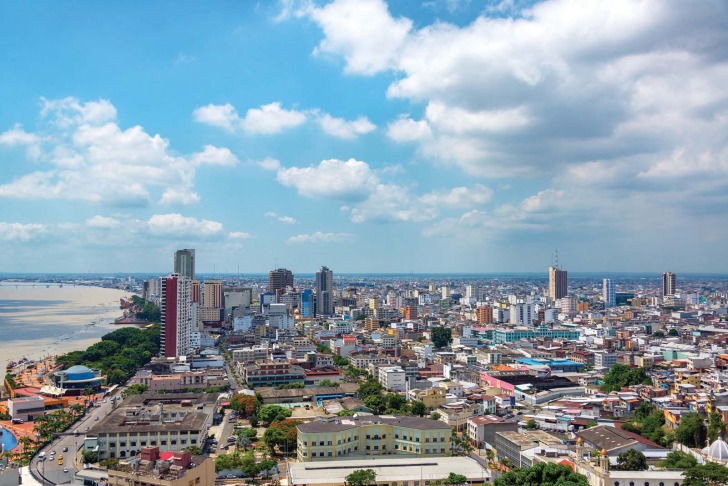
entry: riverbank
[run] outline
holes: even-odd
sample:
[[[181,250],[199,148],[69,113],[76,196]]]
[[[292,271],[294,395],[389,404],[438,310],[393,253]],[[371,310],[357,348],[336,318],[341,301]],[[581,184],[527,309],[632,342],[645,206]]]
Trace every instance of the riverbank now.
[[[0,282],[0,332],[4,338],[0,342],[0,369],[4,370],[8,362],[18,361],[23,357],[34,359],[85,349],[100,340],[101,336],[118,328],[114,321],[121,313],[119,306],[120,298],[130,296],[128,291],[98,287],[65,285],[62,287],[40,283],[34,286],[24,285],[17,285],[13,282]]]

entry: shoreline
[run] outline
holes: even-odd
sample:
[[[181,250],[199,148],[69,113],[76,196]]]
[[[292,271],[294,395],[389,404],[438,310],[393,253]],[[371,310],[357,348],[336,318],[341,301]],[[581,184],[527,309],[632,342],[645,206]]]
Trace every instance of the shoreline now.
[[[139,325],[114,322],[122,315],[123,310],[119,308],[119,299],[131,295],[131,291],[92,285],[84,285],[60,284],[56,282],[37,282],[33,285],[21,285],[6,280],[0,282],[0,302],[8,306],[0,317],[4,317],[0,331],[6,332],[9,338],[15,336],[15,340],[7,339],[0,348],[0,366],[6,367],[9,362],[17,362],[24,358],[36,361],[48,356],[56,356],[70,352],[84,349],[101,340],[102,336],[124,325]]]

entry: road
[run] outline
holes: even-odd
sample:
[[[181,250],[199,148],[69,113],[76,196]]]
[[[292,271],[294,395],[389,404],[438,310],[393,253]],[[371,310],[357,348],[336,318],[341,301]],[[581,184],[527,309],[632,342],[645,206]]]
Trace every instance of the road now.
[[[112,402],[108,397],[105,403],[99,401],[97,406],[92,407],[87,413],[66,432],[56,437],[45,447],[40,451],[45,451],[46,459],[39,462],[37,454],[32,461],[30,467],[38,477],[45,478],[44,485],[51,485],[71,483],[75,472],[82,467],[81,463],[76,461],[76,453],[83,444],[85,432],[96,423],[96,418],[100,419],[107,415],[112,409]],[[77,437],[73,432],[78,429],[80,433]],[[55,450],[55,455],[51,457],[50,452]],[[62,456],[63,463],[59,465],[59,460]],[[63,447],[67,447],[67,452],[63,452]],[[69,471],[64,473],[64,468]]]

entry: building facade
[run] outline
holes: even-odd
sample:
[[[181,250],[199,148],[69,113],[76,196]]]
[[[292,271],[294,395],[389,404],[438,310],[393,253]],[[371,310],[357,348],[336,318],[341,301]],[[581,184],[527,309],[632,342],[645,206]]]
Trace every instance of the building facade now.
[[[414,458],[444,456],[450,453],[452,428],[442,422],[416,417],[374,416],[359,417],[338,417],[313,421],[298,426],[297,458],[299,462],[326,461],[335,461],[339,459],[353,459],[360,457],[402,455]]]
[[[183,249],[181,250],[177,250],[174,255],[174,264],[173,273],[179,274],[188,278],[193,281],[195,277],[195,249]]]
[[[161,296],[160,300],[161,320],[160,355],[166,357],[173,357],[186,356],[192,351],[190,339],[192,330],[191,279],[180,274],[173,274],[161,279]]]
[[[315,280],[316,300],[316,315],[325,316],[333,315],[334,306],[333,305],[333,272],[323,265],[316,274]]]

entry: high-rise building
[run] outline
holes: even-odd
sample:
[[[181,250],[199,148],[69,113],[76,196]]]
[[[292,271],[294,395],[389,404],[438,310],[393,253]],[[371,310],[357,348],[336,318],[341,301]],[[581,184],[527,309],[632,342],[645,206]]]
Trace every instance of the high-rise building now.
[[[304,289],[301,293],[300,315],[307,318],[314,317],[314,311],[315,303],[313,291],[310,289]]]
[[[531,326],[533,322],[534,313],[533,311],[534,309],[532,304],[522,303],[518,303],[510,306],[510,310],[509,315],[510,319],[510,323],[516,325],[520,325]]]
[[[482,306],[477,308],[476,313],[477,321],[479,325],[488,324],[493,324],[493,308],[490,306]]]
[[[160,355],[164,357],[176,357],[188,355],[191,351],[191,345],[190,341],[192,329],[191,281],[188,277],[177,274],[161,277],[161,295],[160,299],[161,321]]]
[[[201,285],[199,280],[192,280],[191,285],[191,301],[194,303],[202,303],[201,290]]]
[[[553,300],[558,300],[567,295],[568,281],[568,272],[559,268],[553,266],[549,268],[549,297]]]
[[[603,297],[605,308],[615,307],[616,303],[615,290],[615,286],[614,282],[610,279],[605,278],[603,281]]]
[[[207,308],[223,308],[223,282],[220,280],[207,280],[204,282],[203,299],[203,306]]]
[[[671,295],[675,295],[676,283],[676,275],[672,272],[665,272],[662,276],[662,295],[664,296]]]
[[[276,294],[276,302],[280,302],[280,296],[285,293],[287,287],[293,287],[294,277],[293,273],[289,270],[284,268],[269,271],[269,292]]]
[[[175,251],[174,260],[174,273],[194,280],[195,276],[195,249],[183,249]]]
[[[333,272],[323,265],[316,274],[315,282],[316,300],[316,315],[327,316],[333,315]]]

